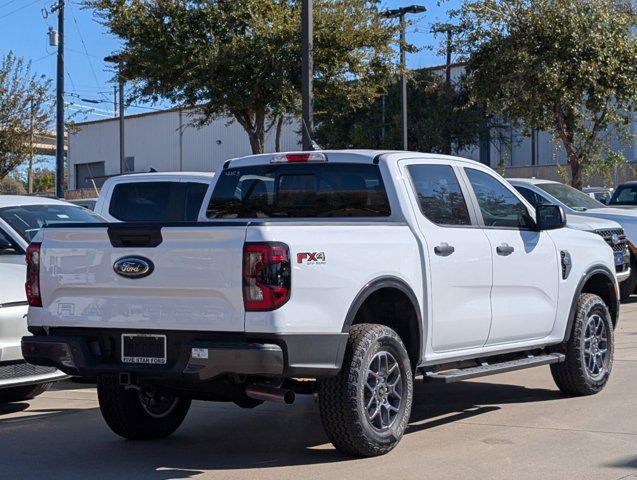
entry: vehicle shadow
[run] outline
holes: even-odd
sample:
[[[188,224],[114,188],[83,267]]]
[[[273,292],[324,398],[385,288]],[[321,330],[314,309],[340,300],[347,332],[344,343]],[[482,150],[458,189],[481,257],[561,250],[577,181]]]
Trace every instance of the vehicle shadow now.
[[[148,479],[189,478],[206,471],[213,471],[311,465],[352,461],[352,459],[337,452],[330,444],[322,429],[316,403],[309,397],[300,397],[294,406],[266,404],[252,410],[243,410],[233,405],[196,402],[184,425],[172,437],[152,442],[129,442],[116,437],[104,423],[98,409],[78,410],[69,415],[47,417],[21,424],[19,429],[13,428],[11,442],[4,438],[0,427],[0,444],[8,445],[4,457],[16,459],[3,467],[4,475],[29,478],[52,471],[63,478],[125,478]],[[516,385],[470,382],[448,385],[425,385],[417,379],[414,402],[408,435],[493,411],[505,404],[547,401],[563,398],[558,391],[527,388]],[[19,461],[20,453],[27,451],[38,451],[38,462]]]
[[[26,410],[29,406],[29,404],[25,402],[14,402],[10,403],[0,402],[0,417],[4,415],[20,412]]]

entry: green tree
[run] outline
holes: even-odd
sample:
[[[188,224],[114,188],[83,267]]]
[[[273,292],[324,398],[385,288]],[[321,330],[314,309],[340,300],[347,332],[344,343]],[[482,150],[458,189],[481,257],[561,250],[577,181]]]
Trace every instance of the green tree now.
[[[9,52],[0,62],[0,180],[30,157],[30,133],[46,130],[50,123],[52,113],[49,90],[50,81],[33,73],[29,63]]]
[[[450,137],[453,150],[458,151],[477,144],[481,135],[487,132],[487,120],[482,108],[469,104],[469,97],[463,77],[453,84],[447,86],[443,75],[426,69],[411,72],[408,81],[408,92],[409,98],[408,113],[409,147],[413,150],[442,153],[447,150],[448,137]],[[326,148],[345,148],[350,147],[400,149],[401,145],[400,100],[399,83],[393,82],[387,88],[387,93],[384,98],[378,98],[371,104],[339,110],[331,105],[332,99],[324,98],[318,109],[327,112],[335,109],[339,114],[321,115],[317,127],[317,142]]]
[[[282,115],[298,113],[301,69],[300,0],[89,0],[84,3],[95,10],[98,17],[123,43],[119,56],[122,64],[122,77],[133,83],[133,96],[149,100],[165,99],[190,107],[197,107],[198,115],[192,122],[203,125],[220,116],[230,116],[240,124],[248,135],[253,153],[262,153],[266,133],[275,126]],[[392,71],[394,54],[391,46],[397,26],[379,15],[377,0],[314,0],[314,55],[316,95],[337,98],[345,105],[361,105],[379,94],[379,78],[385,78]]]
[[[19,179],[11,175],[6,175],[4,178],[0,179],[0,194],[11,195],[21,195],[27,192],[23,182]]]
[[[40,168],[35,168],[33,172],[33,187],[34,193],[51,193],[55,192],[55,171],[44,167]]]
[[[637,97],[637,45],[634,34],[637,18],[634,8],[628,0],[467,0],[457,14],[463,29],[459,40],[468,59],[469,84],[473,100],[482,103],[490,114],[505,116],[513,121],[520,122],[524,128],[550,131],[563,147],[567,155],[572,185],[580,189],[584,175],[622,158],[620,154],[611,148],[612,140],[624,139],[631,119],[630,107]]]

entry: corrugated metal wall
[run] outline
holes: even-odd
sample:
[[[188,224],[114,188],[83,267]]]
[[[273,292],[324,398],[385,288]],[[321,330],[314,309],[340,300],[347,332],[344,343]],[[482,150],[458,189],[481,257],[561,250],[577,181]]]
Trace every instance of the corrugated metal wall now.
[[[240,125],[225,118],[221,118],[202,128],[197,128],[191,125],[193,119],[186,110],[180,117],[178,109],[168,111],[126,118],[125,129],[126,157],[134,157],[135,172],[146,172],[153,168],[158,171],[216,171],[226,159],[251,154],[251,149],[247,135]],[[120,174],[119,161],[119,134],[117,118],[103,121],[91,122],[78,125],[78,131],[70,135],[69,172],[69,185],[71,189],[75,188],[75,165],[96,162],[105,162],[105,176]],[[281,150],[296,150],[300,149],[299,126],[295,120],[289,119],[282,128],[281,143]],[[275,149],[275,127],[267,133],[265,150],[272,153]]]

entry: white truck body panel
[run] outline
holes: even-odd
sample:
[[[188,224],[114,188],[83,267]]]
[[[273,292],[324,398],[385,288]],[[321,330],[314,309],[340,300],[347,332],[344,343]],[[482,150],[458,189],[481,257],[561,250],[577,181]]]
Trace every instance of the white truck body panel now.
[[[227,220],[210,224],[205,211],[215,183],[207,192],[200,214],[200,226],[161,226],[162,243],[154,248],[116,248],[111,245],[106,228],[46,229],[35,240],[43,242],[41,276],[44,308],[31,308],[29,321],[32,326],[46,326],[281,333],[335,333],[343,331],[344,320],[357,294],[377,278],[394,277],[409,285],[417,298],[422,318],[421,363],[426,364],[562,342],[576,286],[589,267],[600,264],[613,271],[613,254],[600,236],[566,229],[538,232],[522,232],[516,229],[464,228],[438,227],[421,214],[404,166],[411,164],[447,164],[458,170],[469,166],[500,179],[491,169],[466,159],[405,152],[391,152],[381,155],[379,165],[392,208],[392,216],[381,219],[280,219],[257,219],[247,222]],[[266,312],[245,312],[242,301],[242,250],[244,242],[281,241],[289,246],[292,269],[292,291],[290,300],[280,308]],[[146,256],[155,263],[155,273],[143,279],[128,280],[113,273],[113,262],[128,255]],[[328,152],[331,162],[368,163],[380,152]],[[572,273],[566,281],[560,277],[560,250],[567,248],[573,259]],[[232,168],[271,162],[271,154],[232,160]],[[442,243],[454,244],[457,252],[447,257],[433,255],[434,247]],[[324,262],[297,261],[297,255],[306,252],[323,252]],[[494,249],[505,242],[516,250],[511,256],[496,256]],[[528,207],[533,216],[533,208],[508,183],[507,188]]]

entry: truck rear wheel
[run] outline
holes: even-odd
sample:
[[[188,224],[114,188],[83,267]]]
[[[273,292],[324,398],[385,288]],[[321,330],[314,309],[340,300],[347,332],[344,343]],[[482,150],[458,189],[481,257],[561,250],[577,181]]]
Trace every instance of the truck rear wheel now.
[[[599,296],[587,293],[580,296],[570,338],[564,345],[566,356],[565,362],[551,365],[551,373],[559,389],[565,393],[577,396],[591,395],[599,392],[605,387],[611,372],[613,360],[613,326],[607,306]]]
[[[368,457],[383,455],[393,449],[401,439],[407,426],[411,411],[413,392],[413,375],[408,354],[399,336],[390,328],[381,325],[359,324],[350,328],[348,344],[342,367],[338,375],[319,381],[319,409],[326,435],[338,450],[349,455]]]
[[[97,383],[98,398],[101,412],[108,426],[117,434],[125,438],[133,440],[146,440],[162,438],[171,434],[181,425],[187,414],[191,403],[190,399],[181,398],[148,389],[127,389],[120,385],[117,377],[107,376],[99,376]]]

